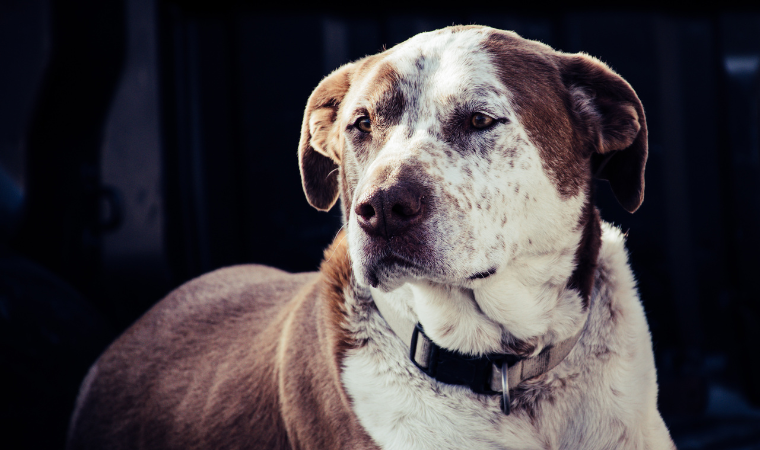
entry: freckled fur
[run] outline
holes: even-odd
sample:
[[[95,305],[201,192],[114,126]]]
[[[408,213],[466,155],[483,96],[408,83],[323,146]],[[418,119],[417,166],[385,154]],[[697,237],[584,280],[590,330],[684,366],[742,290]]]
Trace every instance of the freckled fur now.
[[[409,102],[396,132],[391,130],[369,167],[355,169],[360,175],[354,196],[363,191],[373,171],[425,161],[424,178],[429,180],[437,210],[421,230],[437,263],[426,272],[389,270],[378,288],[370,288],[373,297],[383,297],[411,320],[421,322],[429,336],[441,346],[470,354],[501,352],[529,355],[568,337],[608,308],[595,303],[609,301],[639,304],[634,291],[613,292],[602,298],[594,290],[601,249],[603,240],[591,189],[592,155],[603,151],[588,140],[589,130],[576,128],[580,122],[593,131],[601,115],[592,101],[575,108],[572,103],[579,100],[576,87],[563,78],[564,56],[541,44],[526,42],[509,33],[493,33],[486,29],[449,29],[418,36],[384,54],[383,62],[392,65],[404,82],[398,84]],[[582,448],[604,448],[614,444],[641,449],[646,441],[666,449],[672,445],[653,402],[648,404],[649,420],[620,416],[625,406],[600,405],[598,421],[579,424],[563,419],[573,408],[590,401],[585,388],[603,384],[577,369],[590,356],[611,367],[617,364],[609,348],[568,358],[566,370],[558,368],[521,386],[515,394],[513,417],[498,416],[487,408],[483,414],[455,412],[443,393],[458,397],[457,409],[467,404],[480,411],[488,401],[462,388],[438,385],[407,367],[401,373],[388,375],[392,367],[407,365],[403,346],[391,357],[387,328],[374,329],[371,321],[363,332],[371,334],[367,347],[349,353],[343,377],[361,421],[384,448],[463,448],[476,441],[481,448],[576,448],[573,443],[583,442]],[[484,140],[467,141],[467,135],[456,129],[457,105],[471,104],[468,95],[477,95],[479,107],[509,119],[509,125]],[[372,259],[366,259],[367,242],[348,213],[349,248],[360,285]],[[637,332],[643,371],[651,374],[649,381],[639,385],[651,399],[657,396],[646,323]],[[620,114],[638,121],[644,117],[627,104],[633,98],[623,96]],[[624,130],[608,140],[618,142],[618,151],[638,137]],[[599,441],[593,429],[600,423],[607,423],[615,439]],[[466,274],[478,273],[496,266],[498,272],[486,278],[462,282]],[[620,277],[631,276],[626,262],[613,268]],[[485,145],[486,151],[469,151],[461,145]],[[417,63],[420,47],[427,56],[424,66]],[[578,111],[585,107],[596,112],[595,117]],[[422,392],[416,385],[422,380],[429,384]],[[639,201],[619,196],[622,203]],[[481,207],[482,199],[488,197],[488,208]],[[484,64],[496,70],[478,70]],[[493,224],[492,216],[503,218]]]
[[[158,304],[103,354],[84,382],[72,420],[69,448],[224,448],[541,449],[674,448],[656,406],[657,384],[649,334],[620,231],[601,221],[593,205],[592,174],[608,179],[619,202],[631,212],[643,201],[643,171],[647,154],[644,110],[630,86],[602,63],[584,54],[568,55],[508,32],[468,25],[421,34],[391,49],[341,67],[323,80],[307,102],[298,154],[303,187],[309,202],[318,209],[329,209],[340,196],[345,228],[325,254],[320,274],[291,274],[254,265],[219,270],[184,285]],[[382,298],[401,316],[420,323],[437,345],[466,354],[509,353],[528,357],[581,331],[580,340],[557,368],[520,384],[514,391],[510,416],[501,413],[498,396],[477,395],[467,388],[439,383],[424,375],[408,359],[408,350],[379,314],[372,300]],[[358,226],[355,204],[370,193],[399,183],[411,184],[421,193],[426,217],[400,235],[375,239]],[[471,112],[483,112],[500,120],[493,128],[477,133],[467,127]],[[361,133],[353,126],[358,114],[372,118],[372,133]]]

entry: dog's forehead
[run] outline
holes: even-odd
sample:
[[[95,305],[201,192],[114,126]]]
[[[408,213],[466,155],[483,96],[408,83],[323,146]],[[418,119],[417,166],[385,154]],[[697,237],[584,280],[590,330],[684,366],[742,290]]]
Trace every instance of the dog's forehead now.
[[[437,32],[420,34],[394,48],[392,52],[386,57],[385,62],[393,66],[398,72],[402,80],[407,80],[412,83],[418,78],[428,78],[440,90],[459,90],[466,84],[478,81],[478,75],[488,71],[484,69],[491,65],[490,56],[484,51],[483,44],[488,34],[483,30],[472,30],[461,32],[455,32],[448,30]]]
[[[550,80],[544,79],[556,72],[552,58],[556,52],[544,44],[522,38],[513,32],[477,26],[451,27],[418,35],[384,52],[367,58],[358,64],[346,103],[355,107],[377,108],[382,115],[383,109],[394,112],[408,111],[417,106],[434,104],[440,109],[457,103],[482,103],[495,102],[504,107],[508,102],[513,110],[537,101],[544,101],[557,90],[538,87]],[[535,98],[536,91],[541,91],[541,98]],[[356,111],[344,111],[350,116]]]
[[[586,163],[576,141],[572,122],[567,108],[568,92],[562,72],[563,54],[542,43],[522,38],[515,33],[486,27],[469,26],[449,28],[419,35],[382,53],[368,57],[356,63],[352,71],[349,90],[341,106],[341,121],[350,125],[363,116],[369,115],[377,134],[370,145],[349,143],[363,162],[368,162],[394,138],[397,144],[416,136],[436,139],[448,145],[456,145],[460,125],[475,113],[482,113],[511,122],[510,129],[517,133],[525,132],[524,144],[536,147],[545,168],[564,197],[572,197],[578,192],[586,173]]]
[[[484,93],[494,93],[507,97],[508,92],[498,78],[492,55],[488,50],[486,43],[493,30],[484,27],[463,30],[455,28],[420,34],[400,44],[385,52],[366,59],[360,66],[349,97],[354,103],[372,105],[394,102],[407,109],[426,98],[442,105],[453,100],[466,101],[468,96],[478,96],[484,100]]]

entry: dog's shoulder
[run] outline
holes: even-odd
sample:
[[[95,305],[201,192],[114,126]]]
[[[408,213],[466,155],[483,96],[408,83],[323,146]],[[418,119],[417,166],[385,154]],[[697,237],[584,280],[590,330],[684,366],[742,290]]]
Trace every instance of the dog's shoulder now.
[[[289,273],[272,267],[251,264],[222,268],[199,277],[179,287],[158,304],[142,319],[150,323],[164,320],[168,317],[175,318],[160,324],[165,329],[169,325],[168,332],[182,333],[185,327],[195,330],[206,329],[211,333],[228,334],[227,330],[235,323],[240,323],[252,333],[259,333],[261,329],[269,324],[276,314],[302,290],[317,281],[318,272],[298,273]]]
[[[159,302],[113,344],[113,350],[144,352],[144,358],[156,358],[156,354],[178,361],[199,357],[209,352],[218,352],[222,349],[233,350],[245,340],[254,347],[269,335],[263,331],[284,319],[279,317],[288,311],[289,306],[302,290],[306,296],[318,279],[318,272],[293,274],[269,267],[258,265],[241,265],[216,270],[185,283]],[[165,354],[170,347],[173,353]]]
[[[153,307],[108,348],[93,366],[83,384],[72,419],[69,448],[212,448],[215,441],[237,444],[242,448],[253,444],[270,448],[288,448],[283,421],[276,415],[277,394],[274,365],[277,346],[278,326],[296,294],[316,284],[317,273],[292,274],[264,266],[242,265],[217,270],[185,283]],[[246,420],[245,414],[251,414],[259,420]]]
[[[216,270],[180,286],[150,310],[107,349],[91,369],[82,386],[72,420],[68,448],[271,448],[373,448],[370,439],[356,421],[339,379],[340,355],[353,344],[344,335],[345,291],[350,288],[350,263],[340,241],[328,250],[320,273],[292,274],[265,266],[245,265]]]

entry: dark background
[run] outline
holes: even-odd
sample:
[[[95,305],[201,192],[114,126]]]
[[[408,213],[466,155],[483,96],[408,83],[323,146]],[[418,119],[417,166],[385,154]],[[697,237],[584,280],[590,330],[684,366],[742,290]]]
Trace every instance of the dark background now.
[[[760,100],[760,11],[725,3],[695,10],[679,10],[662,3],[617,10],[590,3],[549,10],[478,4],[468,8],[409,9],[403,4],[384,3],[369,11],[357,2],[323,9],[300,9],[290,2],[264,10],[246,2],[174,2],[166,0],[5,0],[0,5],[0,448],[60,449],[78,386],[89,365],[113,339],[167,292],[190,278],[222,266],[254,261],[294,271],[316,270],[323,250],[341,224],[338,212],[319,213],[309,207],[301,191],[296,154],[303,109],[309,94],[322,77],[341,64],[400,42],[417,33],[453,24],[477,23],[516,31],[567,52],[583,51],[602,59],[631,83],[645,105],[650,132],[646,201],[637,213],[629,216],[614,200],[605,185],[598,188],[601,216],[628,231],[628,248],[652,332],[660,385],[660,408],[680,449],[760,449],[760,310],[756,275],[760,266],[760,140],[758,108]]]

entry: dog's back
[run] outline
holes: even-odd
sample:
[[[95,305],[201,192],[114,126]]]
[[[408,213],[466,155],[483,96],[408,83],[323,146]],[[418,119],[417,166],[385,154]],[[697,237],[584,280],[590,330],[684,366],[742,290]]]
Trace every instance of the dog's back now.
[[[299,406],[288,408],[289,403],[309,402],[321,389],[305,392],[281,385],[283,370],[303,381],[329,385],[337,381],[322,367],[305,365],[293,367],[295,361],[320,360],[302,357],[325,350],[325,330],[319,330],[315,321],[298,320],[299,316],[325,314],[319,294],[326,281],[315,273],[293,274],[261,266],[248,265],[219,270],[196,279],[179,288],[148,312],[102,355],[85,379],[72,419],[68,449],[103,448],[179,448],[183,449],[238,448],[294,448],[302,433],[296,426],[309,421]],[[312,399],[322,405],[313,411],[352,424],[353,417],[343,417],[342,398]],[[338,448],[341,437],[327,435],[323,433],[308,433],[318,447]],[[317,427],[320,420],[310,420]]]
[[[273,365],[262,365],[260,361],[275,361],[276,339],[282,326],[286,303],[300,289],[314,280],[315,274],[292,275],[278,270],[259,266],[240,266],[210,273],[183,286],[153,308],[111,346],[91,369],[83,385],[73,418],[69,448],[131,448],[180,446],[184,448],[216,448],[214,432],[200,435],[201,425],[213,421],[227,443],[231,433],[239,435],[239,446],[256,444],[262,448],[284,448],[282,419],[274,415],[277,394],[275,390],[239,389],[242,384],[254,386],[276,386]],[[240,409],[248,409],[255,420],[243,424]],[[250,371],[241,374],[240,368],[248,366]],[[261,428],[251,431],[251,425]]]

